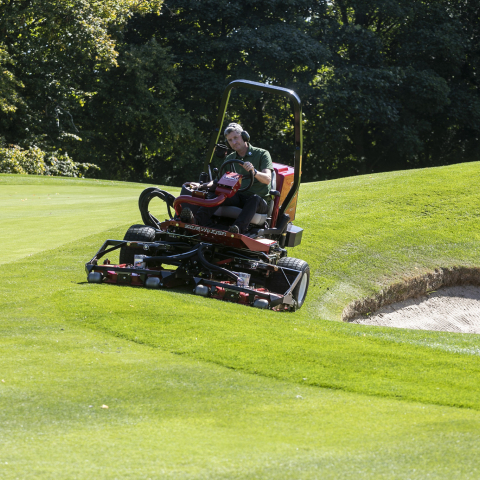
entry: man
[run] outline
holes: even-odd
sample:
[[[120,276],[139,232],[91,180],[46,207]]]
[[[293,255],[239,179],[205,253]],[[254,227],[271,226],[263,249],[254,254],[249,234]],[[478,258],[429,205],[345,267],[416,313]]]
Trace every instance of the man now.
[[[242,166],[234,163],[236,172],[244,175],[251,171],[255,172],[253,184],[247,191],[235,194],[232,198],[227,198],[221,206],[234,206],[242,208],[242,212],[228,230],[233,233],[245,233],[251,221],[256,213],[264,214],[268,212],[268,204],[271,200],[270,193],[273,165],[269,152],[263,149],[252,146],[249,142],[250,137],[238,123],[230,123],[224,132],[227,142],[234,152],[226,157],[225,161],[233,159],[241,160],[245,162]],[[181,219],[186,223],[196,223],[200,225],[207,225],[218,207],[201,207],[194,216],[188,207],[182,210]]]

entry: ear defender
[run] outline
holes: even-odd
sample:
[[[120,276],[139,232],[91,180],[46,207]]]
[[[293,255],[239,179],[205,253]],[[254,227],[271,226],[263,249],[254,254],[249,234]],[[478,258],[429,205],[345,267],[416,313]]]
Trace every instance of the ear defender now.
[[[250,140],[250,136],[247,131],[243,130],[241,133],[241,136],[244,141],[247,142]]]

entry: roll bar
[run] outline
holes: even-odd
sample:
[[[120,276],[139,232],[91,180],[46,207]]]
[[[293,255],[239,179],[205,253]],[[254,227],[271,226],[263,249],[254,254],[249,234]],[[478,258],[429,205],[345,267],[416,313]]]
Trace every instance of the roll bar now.
[[[204,171],[209,173],[211,179],[211,172],[210,165],[213,159],[215,146],[218,142],[223,126],[225,114],[232,89],[241,87],[249,89],[273,93],[289,98],[293,106],[294,114],[294,139],[295,143],[294,162],[294,180],[290,190],[282,204],[279,211],[279,215],[283,214],[290,204],[298,190],[300,185],[301,178],[303,143],[301,102],[299,97],[294,91],[285,88],[246,80],[235,80],[228,84],[223,94],[216,122],[216,127],[212,133],[204,166]]]

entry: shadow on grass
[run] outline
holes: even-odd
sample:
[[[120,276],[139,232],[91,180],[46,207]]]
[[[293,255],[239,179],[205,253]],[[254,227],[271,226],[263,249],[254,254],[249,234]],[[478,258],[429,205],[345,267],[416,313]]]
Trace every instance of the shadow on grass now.
[[[193,284],[189,285],[173,287],[152,288],[148,288],[144,286],[139,285],[135,285],[123,284],[106,282],[102,282],[96,285],[105,285],[115,287],[125,288],[126,287],[130,289],[140,290],[159,291],[167,291],[169,292],[189,295],[194,295],[192,292],[192,288]],[[90,284],[90,282],[86,281],[80,282],[74,282],[78,285],[83,285]]]

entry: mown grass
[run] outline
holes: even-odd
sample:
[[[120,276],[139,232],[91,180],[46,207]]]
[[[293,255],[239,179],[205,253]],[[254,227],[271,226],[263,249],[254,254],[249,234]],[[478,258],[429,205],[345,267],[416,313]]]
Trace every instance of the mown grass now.
[[[21,258],[48,249],[52,249],[65,243],[117,226],[120,218],[121,223],[130,223],[138,220],[138,197],[144,187],[139,184],[98,180],[34,176],[0,175],[0,195],[2,212],[0,216],[0,227],[2,242],[2,253],[0,264]]]
[[[136,204],[141,185],[0,175],[1,243],[31,245],[31,257],[18,258],[23,246],[4,253],[0,288],[1,312],[1,418],[0,475],[4,478],[69,478],[477,478],[475,446],[479,439],[478,336],[386,329],[333,322],[349,300],[372,293],[395,279],[439,266],[478,265],[479,194],[472,180],[479,168],[478,163],[423,171],[395,173],[303,185],[296,223],[305,228],[303,244],[290,254],[309,261],[313,271],[312,284],[306,305],[295,314],[278,314],[196,297],[186,291],[153,291],[87,283],[83,265],[106,238],[121,237],[129,224],[139,222]],[[71,192],[71,207],[58,200],[52,221],[44,214],[41,229],[31,236],[32,217],[50,205],[20,202],[25,193],[46,192],[54,186]],[[6,186],[17,190],[18,199],[4,195]],[[65,223],[69,224],[48,237],[44,233]]]

